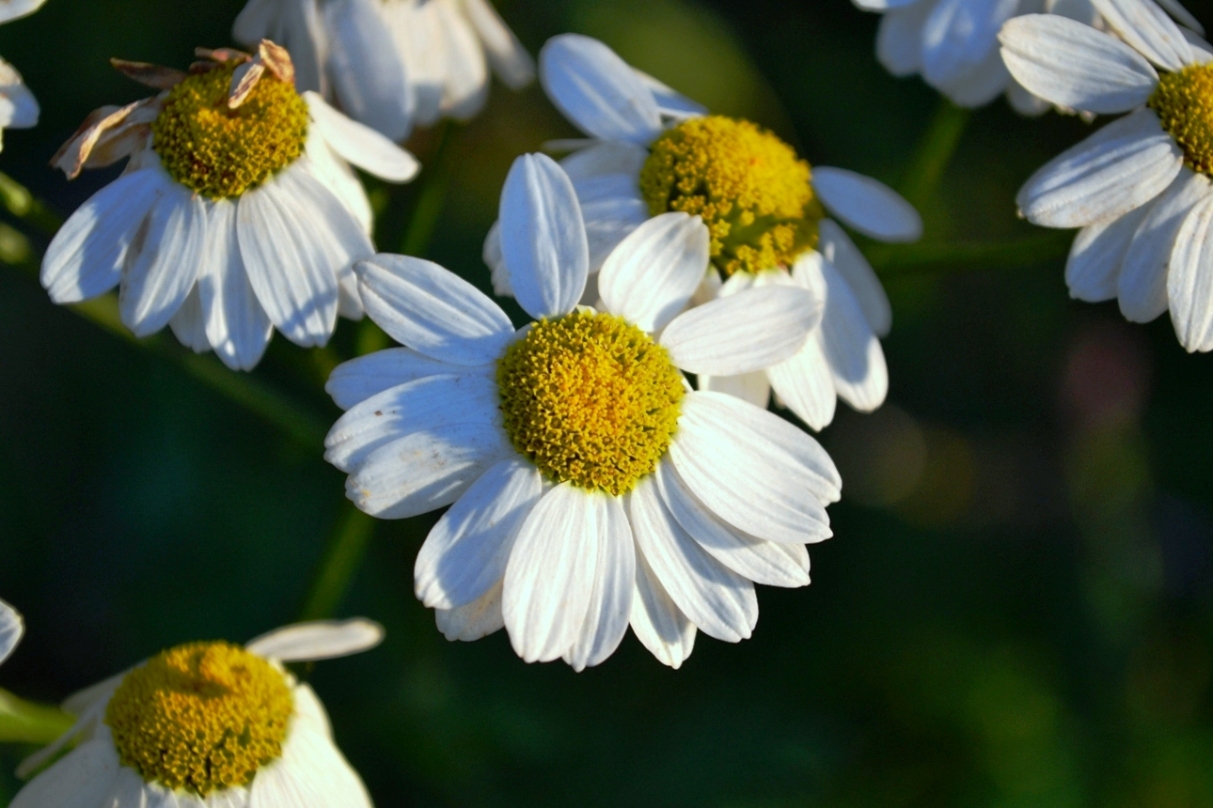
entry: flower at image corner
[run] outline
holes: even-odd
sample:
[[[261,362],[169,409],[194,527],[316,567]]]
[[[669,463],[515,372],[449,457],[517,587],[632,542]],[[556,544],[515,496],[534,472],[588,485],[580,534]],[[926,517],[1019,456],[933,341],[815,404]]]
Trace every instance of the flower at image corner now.
[[[642,223],[671,209],[703,217],[711,232],[711,252],[703,267],[704,282],[693,302],[698,303],[754,286],[800,287],[824,303],[823,316],[797,353],[773,367],[740,376],[700,375],[699,389],[726,392],[766,408],[773,389],[781,402],[815,430],[832,422],[838,396],[864,413],[879,408],[887,395],[888,373],[879,339],[891,329],[891,307],[879,279],[855,244],[827,212],[862,234],[884,242],[912,242],[921,236],[922,221],[912,206],[883,183],[844,169],[809,165],[785,142],[752,123],[715,115],[626,63],[606,45],[589,37],[567,34],[550,39],[540,55],[541,81],[552,102],[591,139],[568,143],[579,148],[561,162],[575,186],[590,239],[591,269],[595,271],[620,240]],[[499,294],[512,293],[501,257],[499,230],[492,229],[483,250]],[[586,302],[595,302],[592,283]]]
[[[362,781],[334,744],[327,714],[313,690],[290,675],[282,663],[319,661],[350,655],[375,647],[383,638],[382,628],[367,619],[290,625],[240,646],[222,642],[196,642],[169,649],[116,676],[71,696],[62,708],[77,718],[75,725],[59,739],[24,762],[17,773],[28,776],[71,746],[67,753],[31,780],[13,799],[10,808],[63,808],[68,805],[125,808],[172,806],[179,808],[264,808],[268,806],[305,806],[309,808],[370,808],[372,803]]]
[[[8,658],[19,643],[24,633],[24,624],[21,614],[4,601],[0,600],[0,664]]]
[[[281,43],[290,51],[298,66],[301,89],[318,91],[348,115],[398,142],[407,138],[414,126],[430,126],[444,117],[467,121],[481,110],[488,97],[491,68],[510,89],[520,90],[534,80],[534,61],[488,0],[249,0],[233,26],[233,38],[250,46],[265,37]]]
[[[273,43],[263,42],[256,57],[229,50],[199,51],[204,60],[186,73],[139,63],[114,62],[126,74],[163,92],[121,108],[105,107],[94,113],[54,158],[70,179],[84,168],[105,166],[129,157],[124,174],[83,203],[58,232],[43,258],[41,281],[55,303],[86,301],[118,286],[121,321],[137,336],[148,336],[169,324],[181,342],[199,353],[212,349],[232,369],[250,369],[258,363],[275,328],[302,347],[326,344],[339,315],[357,320],[363,313],[351,267],[355,260],[371,255],[371,208],[350,163],[388,181],[407,182],[420,168],[412,156],[377,133],[334,110],[315,93],[295,91],[290,57]]]
[[[3,130],[11,128],[18,129],[31,128],[37,125],[40,113],[39,105],[33,94],[25,85],[20,73],[7,61],[0,59],[0,148],[2,148],[2,140]],[[0,25],[30,15],[42,7],[46,0],[0,0]]]
[[[1147,323],[1169,310],[1179,341],[1189,351],[1213,351],[1213,233],[1213,186],[1213,53],[1207,44],[1180,29],[1163,13],[1112,16],[1118,5],[1102,0],[1099,5],[1120,39],[1068,20],[1034,14],[1010,21],[1000,34],[1007,65],[1019,81],[1042,97],[1096,114],[1126,113],[1042,167],[1025,184],[1016,198],[1021,214],[1036,225],[1079,229],[1066,264],[1066,281],[1072,297],[1092,303],[1116,299],[1127,320]]]
[[[1095,0],[980,0],[852,0],[858,8],[883,14],[877,37],[877,58],[896,77],[920,74],[927,83],[960,107],[980,107],[1004,93],[1013,108],[1024,115],[1039,115],[1049,108],[1048,100],[1033,93],[1012,77],[1000,56],[997,35],[1004,22],[1015,17],[1040,12],[1063,16],[1100,29],[1108,26]],[[1182,24],[1203,34],[1200,23],[1176,0],[1157,0]],[[1122,8],[1153,6],[1155,0],[1116,0]]]
[[[572,181],[550,157],[532,154],[516,160],[501,196],[501,247],[517,302],[537,320],[517,331],[503,311],[478,289],[432,262],[380,254],[356,267],[369,316],[403,346],[350,361],[334,370],[327,389],[346,411],[328,435],[326,459],[348,474],[347,495],[365,512],[383,518],[406,518],[450,505],[421,548],[415,566],[415,591],[449,639],[474,640],[505,627],[515,650],[527,662],[563,659],[578,671],[608,659],[630,627],[660,661],[676,668],[690,655],[697,629],[731,643],[750,637],[759,615],[754,583],[797,588],[809,584],[807,545],[831,536],[826,506],[840,497],[841,481],[831,459],[811,436],[775,415],[727,395],[689,390],[683,372],[734,374],[759,370],[793,354],[820,317],[820,306],[806,290],[751,289],[683,312],[702,277],[711,237],[700,218],[673,211],[642,224],[608,255],[599,277],[600,308],[579,306],[589,275],[589,244]]]

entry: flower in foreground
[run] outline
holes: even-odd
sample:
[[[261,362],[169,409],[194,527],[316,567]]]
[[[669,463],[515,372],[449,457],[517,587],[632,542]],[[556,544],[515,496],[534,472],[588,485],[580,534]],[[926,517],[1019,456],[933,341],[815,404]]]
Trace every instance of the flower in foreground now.
[[[22,617],[15,609],[4,601],[0,600],[0,663],[4,662],[12,653],[18,644],[24,632],[24,625]]]
[[[887,369],[879,340],[891,327],[891,310],[882,285],[858,248],[826,211],[866,236],[889,242],[915,241],[922,233],[917,211],[891,189],[872,179],[841,168],[811,167],[786,143],[750,122],[704,114],[703,108],[632,68],[602,42],[578,35],[561,35],[549,41],[541,53],[541,79],[550,98],[576,126],[592,138],[562,162],[575,184],[590,238],[591,268],[596,269],[619,241],[642,222],[671,210],[702,216],[712,235],[709,260],[703,266],[705,282],[695,302],[731,293],[754,284],[805,288],[825,304],[822,320],[796,354],[772,368],[742,376],[701,375],[699,388],[735,394],[765,409],[773,387],[780,401],[816,430],[832,422],[838,395],[860,411],[871,411],[883,404],[888,388]],[[510,292],[500,255],[500,236],[494,228],[485,245],[485,259],[493,269],[498,293]]]
[[[62,707],[78,719],[65,735],[23,763],[18,774],[29,774],[74,743],[73,749],[27,784],[11,803],[12,808],[63,808],[67,806],[122,808],[169,806],[180,808],[266,808],[273,806],[306,806],[310,808],[370,808],[371,801],[361,780],[335,746],[326,712],[313,690],[293,677],[281,664],[337,658],[367,650],[382,641],[382,628],[367,620],[296,624],[257,638],[243,647],[223,642],[198,642],[175,647],[69,698]]]
[[[53,160],[71,178],[87,167],[99,167],[130,157],[124,175],[91,197],[64,225],[49,246],[42,265],[42,283],[56,303],[71,303],[95,297],[120,284],[121,321],[138,336],[147,336],[169,324],[181,342],[199,353],[212,348],[230,368],[249,369],[258,363],[275,328],[301,346],[324,345],[334,330],[337,315],[360,319],[363,311],[350,265],[374,253],[370,239],[371,209],[350,163],[390,181],[407,181],[419,170],[414,158],[379,134],[332,109],[316,93],[296,93],[291,60],[281,48],[264,41],[255,58],[234,51],[200,51],[205,60],[186,73],[137,63],[115,62],[127,74],[163,92],[121,108],[105,107],[93,114]]]
[[[1096,114],[1131,113],[1107,125],[1035,172],[1016,198],[1022,215],[1035,224],[1059,228],[1080,228],[1067,260],[1066,279],[1072,297],[1093,303],[1118,298],[1121,311],[1128,320],[1147,323],[1169,309],[1180,342],[1189,351],[1213,350],[1213,190],[1213,57],[1207,45],[1187,36],[1161,12],[1114,17],[1099,4],[1120,39],[1065,19],[1031,14],[1009,22],[1000,35],[1007,65],[1019,81],[1043,98]]]
[[[296,61],[301,89],[320,92],[350,116],[398,142],[406,138],[414,126],[430,126],[443,116],[466,121],[478,113],[488,97],[490,66],[507,86],[517,91],[531,82],[534,75],[533,60],[487,0],[250,0],[234,24],[233,37],[250,46],[267,37],[286,46]]]
[[[821,313],[807,290],[748,290],[680,314],[700,282],[711,238],[702,220],[677,211],[656,217],[635,230],[606,259],[599,282],[601,309],[578,306],[589,274],[588,242],[573,184],[552,159],[530,154],[516,161],[502,194],[501,227],[504,261],[519,303],[537,321],[517,331],[501,308],[464,280],[425,260],[383,254],[356,266],[369,316],[404,346],[348,362],[335,370],[327,389],[347,412],[328,434],[326,458],[349,475],[346,494],[365,512],[384,518],[405,518],[452,504],[430,533],[415,562],[415,589],[449,639],[473,640],[505,627],[516,652],[528,662],[562,658],[577,670],[603,662],[617,648],[630,624],[640,641],[663,663],[678,667],[691,652],[696,630],[732,643],[750,636],[759,615],[754,583],[793,587],[809,584],[807,544],[831,536],[825,505],[839,499],[841,482],[833,463],[816,441],[787,421],[734,397],[688,390],[682,372],[732,374],[759,370],[796,352]]]
[[[1095,0],[988,0],[852,0],[858,8],[883,14],[877,38],[877,58],[896,77],[920,74],[927,83],[961,107],[980,107],[1004,92],[1011,106],[1024,115],[1036,115],[1048,110],[1049,103],[1016,81],[1003,63],[996,36],[1004,23],[1013,17],[1044,11],[1100,28],[1107,26]],[[1177,0],[1159,0],[1178,20],[1195,31],[1202,31],[1198,22]],[[1118,0],[1119,7],[1153,4],[1153,0]]]
[[[19,72],[7,61],[0,59],[0,148],[2,148],[2,137],[4,129],[15,128],[31,128],[37,125],[40,113],[39,105],[33,94],[25,85]],[[26,16],[35,12],[44,4],[46,0],[0,0],[0,25]]]

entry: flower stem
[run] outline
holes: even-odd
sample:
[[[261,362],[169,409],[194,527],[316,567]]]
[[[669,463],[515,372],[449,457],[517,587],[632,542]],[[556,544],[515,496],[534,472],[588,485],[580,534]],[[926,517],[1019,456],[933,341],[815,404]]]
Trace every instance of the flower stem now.
[[[74,718],[58,707],[26,701],[4,690],[0,690],[0,741],[10,743],[46,744],[52,742],[73,726]]]
[[[329,541],[301,614],[301,620],[316,620],[333,616],[347,593],[365,555],[374,530],[374,520],[348,503]]]
[[[919,143],[901,184],[900,190],[903,196],[917,208],[921,209],[923,205],[932,195],[957,148],[971,115],[970,111],[955,105],[942,96],[933,117]]]
[[[898,246],[897,250],[882,250],[871,255],[873,266],[885,280],[914,275],[1012,268],[1062,259],[1067,255],[1073,236],[1072,231],[1053,231],[1018,239],[1001,242],[924,243]]]

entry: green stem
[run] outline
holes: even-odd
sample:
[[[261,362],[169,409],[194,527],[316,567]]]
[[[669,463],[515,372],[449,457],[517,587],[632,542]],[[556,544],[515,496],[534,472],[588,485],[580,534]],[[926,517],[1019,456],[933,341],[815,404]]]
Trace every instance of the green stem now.
[[[374,519],[348,504],[329,542],[301,614],[301,620],[313,620],[327,618],[334,615],[348,591],[365,555],[374,530]]]
[[[0,741],[11,743],[47,744],[58,738],[75,724],[73,717],[57,707],[28,702],[4,690],[0,690]]]
[[[920,209],[935,191],[942,176],[956,151],[971,114],[969,110],[956,106],[945,98],[941,98],[935,113],[915,152],[901,184],[900,191],[905,198]]]
[[[900,246],[895,250],[886,250],[872,256],[874,269],[887,280],[914,275],[1013,268],[1062,259],[1067,256],[1073,236],[1071,231],[1056,231],[1004,242],[981,242],[940,244],[924,243]]]

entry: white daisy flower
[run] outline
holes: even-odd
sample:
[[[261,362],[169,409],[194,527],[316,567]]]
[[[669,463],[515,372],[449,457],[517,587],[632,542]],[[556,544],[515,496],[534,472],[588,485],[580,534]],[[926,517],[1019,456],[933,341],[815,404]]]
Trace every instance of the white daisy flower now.
[[[562,162],[576,188],[589,235],[592,272],[622,239],[644,221],[671,209],[703,216],[712,233],[710,261],[703,265],[706,280],[694,303],[754,285],[801,286],[825,303],[823,318],[797,354],[775,367],[741,377],[700,376],[699,388],[733,393],[765,409],[773,386],[780,400],[815,430],[832,421],[838,395],[860,411],[871,411],[883,403],[889,382],[879,338],[891,327],[891,310],[882,285],[858,248],[826,211],[864,235],[888,242],[913,241],[921,235],[922,222],[915,209],[883,183],[844,169],[810,166],[779,138],[749,122],[707,115],[701,107],[631,67],[602,42],[578,35],[561,35],[548,42],[541,55],[541,79],[554,104],[592,140],[575,142],[581,148]],[[493,227],[484,249],[499,294],[511,294],[501,255],[499,229]],[[592,286],[586,303],[596,300]]]
[[[4,662],[12,653],[20,641],[24,633],[24,624],[21,614],[4,601],[0,599],[0,663]]]
[[[0,59],[0,148],[2,148],[2,137],[4,129],[15,128],[31,128],[37,125],[40,113],[40,108],[33,94],[25,85],[19,72],[7,61]],[[32,14],[44,4],[46,0],[0,0],[0,25]]]
[[[1121,311],[1131,321],[1148,322],[1169,309],[1179,340],[1189,352],[1213,350],[1213,277],[1208,268],[1213,242],[1209,229],[1213,216],[1213,66],[1208,45],[1185,33],[1161,12],[1146,13],[1130,0],[1094,0],[1121,39],[1064,19],[1033,14],[1008,22],[1001,35],[1006,63],[1019,82],[1044,98],[1096,114],[1129,112],[1041,168],[1027,182],[1016,197],[1022,215],[1035,224],[1059,228],[1080,228],[1067,261],[1066,280],[1072,297],[1092,303],[1118,298]]]
[[[691,652],[696,630],[732,643],[751,636],[758,614],[754,583],[795,587],[809,584],[807,544],[831,536],[825,505],[839,499],[841,482],[833,463],[816,441],[787,421],[731,396],[688,390],[682,372],[731,375],[762,369],[795,353],[821,314],[807,290],[751,289],[680,314],[700,282],[710,237],[702,220],[676,211],[643,223],[609,255],[600,273],[601,310],[579,306],[589,275],[589,246],[573,182],[551,158],[531,154],[516,161],[502,193],[500,233],[505,263],[520,306],[539,321],[516,331],[505,313],[483,293],[443,268],[416,258],[380,255],[355,267],[369,316],[403,346],[348,362],[335,370],[326,388],[347,412],[328,434],[326,459],[348,474],[347,494],[363,511],[382,518],[406,518],[452,504],[430,533],[416,561],[414,587],[449,639],[473,640],[505,627],[516,652],[528,662],[562,658],[577,670],[605,661],[631,625],[638,638],[660,661],[677,668]]]
[[[248,45],[269,37],[289,48],[298,66],[301,89],[319,91],[351,117],[400,142],[417,126],[430,126],[443,116],[467,121],[479,112],[487,99],[490,67],[510,89],[520,90],[534,79],[534,62],[488,0],[250,0],[234,24],[233,37]]]
[[[1009,103],[1022,114],[1035,115],[1047,111],[1048,101],[1032,93],[1010,75],[999,53],[997,34],[1004,23],[1017,16],[1041,12],[1063,16],[1101,29],[1107,26],[1092,0],[924,0],[852,0],[858,8],[883,14],[877,37],[877,58],[896,77],[920,74],[926,83],[963,108],[983,106],[1005,92]],[[1194,31],[1203,31],[1198,22],[1177,0],[1157,0],[1179,20]],[[1153,5],[1153,0],[1126,0],[1125,6],[1137,3]]]
[[[72,745],[73,749],[31,781],[14,797],[10,808],[152,808],[267,808],[274,805],[313,808],[369,808],[373,804],[361,780],[335,745],[326,712],[313,690],[286,671],[282,663],[331,659],[365,651],[382,641],[382,628],[368,620],[296,624],[260,637],[242,647],[224,642],[201,642],[178,646],[70,697],[62,707],[78,719],[67,733],[22,764],[17,774],[26,776]]]
[[[233,51],[201,51],[209,60],[196,65],[189,74],[142,64],[115,62],[127,74],[164,92],[122,108],[105,107],[93,114],[53,160],[68,176],[130,156],[125,174],[86,201],[56,234],[43,259],[41,281],[55,303],[72,303],[95,297],[120,284],[121,321],[138,336],[147,336],[169,324],[182,343],[201,353],[211,348],[233,369],[251,369],[261,358],[274,328],[302,347],[326,344],[338,317],[361,318],[362,309],[351,267],[354,260],[372,255],[370,205],[350,163],[389,181],[406,182],[419,170],[413,157],[379,134],[334,110],[316,93],[295,91],[291,62],[283,49],[264,41],[255,59]]]

